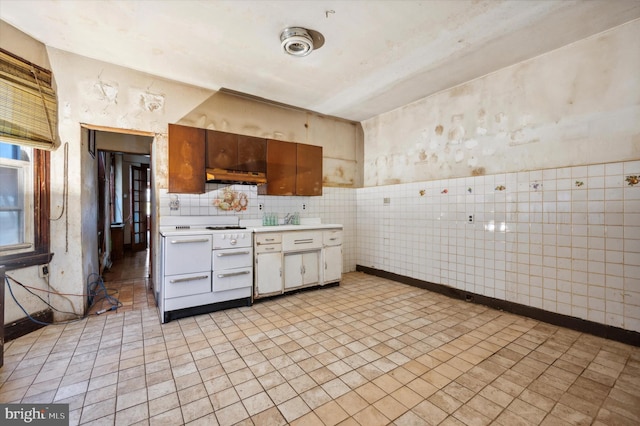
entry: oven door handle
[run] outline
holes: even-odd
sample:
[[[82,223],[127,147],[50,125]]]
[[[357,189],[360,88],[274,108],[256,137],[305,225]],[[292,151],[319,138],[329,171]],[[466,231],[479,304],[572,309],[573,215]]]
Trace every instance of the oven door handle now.
[[[207,238],[203,238],[201,239],[180,240],[171,240],[172,245],[173,244],[190,243],[207,242],[210,240]]]
[[[171,278],[170,283],[178,283],[192,281],[205,279],[210,277],[207,275],[202,275],[200,276],[191,277],[183,278],[172,279]]]
[[[249,271],[245,270],[245,271],[231,273],[221,274],[217,274],[218,278],[223,278],[237,276],[251,273],[251,271]]]
[[[219,257],[229,256],[238,255],[243,255],[250,254],[250,251],[244,251],[240,252],[222,253],[216,253],[216,256]]]

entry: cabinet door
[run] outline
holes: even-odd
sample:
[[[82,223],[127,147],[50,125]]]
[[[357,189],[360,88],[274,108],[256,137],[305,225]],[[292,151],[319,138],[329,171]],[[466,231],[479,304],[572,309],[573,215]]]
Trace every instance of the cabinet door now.
[[[309,196],[313,196],[322,195],[323,176],[322,153],[322,147],[303,144],[297,144],[297,166],[296,195]]]
[[[283,289],[282,264],[282,257],[280,252],[276,253],[266,253],[256,254],[255,259],[255,270],[256,288],[255,292],[257,296],[268,294],[273,294],[282,293]]]
[[[284,256],[284,284],[285,290],[290,289],[296,288],[302,286],[303,282],[302,277],[303,279],[302,272],[303,258],[302,254],[289,254]]]
[[[341,280],[342,272],[342,246],[331,246],[324,248],[324,272],[323,283],[329,283],[336,282]]]
[[[258,193],[262,195],[294,195],[296,192],[296,154],[297,152],[295,143],[272,140],[267,140],[267,184],[258,186]]]
[[[168,144],[169,150],[168,167],[169,193],[205,193],[205,130],[196,128],[173,124],[169,124],[169,134]]]
[[[238,162],[238,136],[231,133],[222,132],[211,130],[206,130],[206,168],[218,168],[228,170],[237,170]]]
[[[320,251],[316,251],[314,252],[307,252],[302,255],[302,271],[303,275],[302,282],[303,285],[320,284],[320,271],[319,267],[320,257]]]
[[[254,137],[238,135],[237,141],[238,153],[238,170],[250,172],[259,172],[266,173],[267,145],[266,139]]]

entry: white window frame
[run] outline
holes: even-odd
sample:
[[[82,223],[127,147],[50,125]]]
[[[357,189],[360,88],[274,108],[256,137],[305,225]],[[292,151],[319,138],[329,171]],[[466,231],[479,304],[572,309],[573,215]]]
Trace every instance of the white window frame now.
[[[35,245],[34,220],[34,168],[32,163],[33,159],[33,153],[31,148],[23,147],[21,149],[27,151],[30,161],[0,158],[0,167],[7,168],[12,168],[19,171],[18,178],[18,193],[23,195],[18,202],[17,206],[22,215],[22,241],[16,244],[8,245],[0,245],[0,255],[4,256],[29,252],[33,250]],[[4,226],[0,221],[0,228],[5,228],[6,224]]]

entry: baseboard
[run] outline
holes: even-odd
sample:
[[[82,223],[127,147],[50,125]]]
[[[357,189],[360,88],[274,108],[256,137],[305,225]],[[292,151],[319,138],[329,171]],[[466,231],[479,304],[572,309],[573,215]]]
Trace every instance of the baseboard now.
[[[551,324],[568,328],[577,331],[640,347],[640,333],[574,317],[548,311],[542,309],[494,298],[439,284],[421,280],[373,268],[357,265],[355,270],[406,284],[469,302],[481,304],[489,307],[524,316]]]
[[[45,326],[41,324],[36,323],[25,317],[4,325],[5,342],[7,342],[35,331]],[[30,314],[32,318],[38,321],[49,324],[53,323],[53,311],[49,309]]]

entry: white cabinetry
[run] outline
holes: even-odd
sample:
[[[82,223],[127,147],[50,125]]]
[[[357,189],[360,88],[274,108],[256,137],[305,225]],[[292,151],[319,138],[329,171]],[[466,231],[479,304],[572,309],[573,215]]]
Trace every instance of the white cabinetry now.
[[[323,233],[323,257],[322,261],[323,267],[323,271],[322,284],[326,284],[340,281],[342,276],[342,267],[343,263],[342,256],[342,230],[325,230]]]
[[[255,267],[254,284],[254,298],[266,297],[301,288],[339,282],[342,274],[342,229],[318,229],[314,228],[305,230],[290,230],[262,232],[256,231],[254,238]]]
[[[285,290],[293,289],[305,286],[320,284],[320,257],[322,246],[322,231],[296,231],[292,232],[283,233],[282,241],[284,262],[284,284]]]
[[[320,250],[303,253],[290,253],[284,255],[285,290],[293,289],[299,287],[312,285],[320,283],[319,267],[320,257]]]
[[[281,233],[270,233],[268,234],[256,234],[255,239],[255,280],[254,297],[257,298],[272,295],[281,294],[283,291],[282,254]]]

